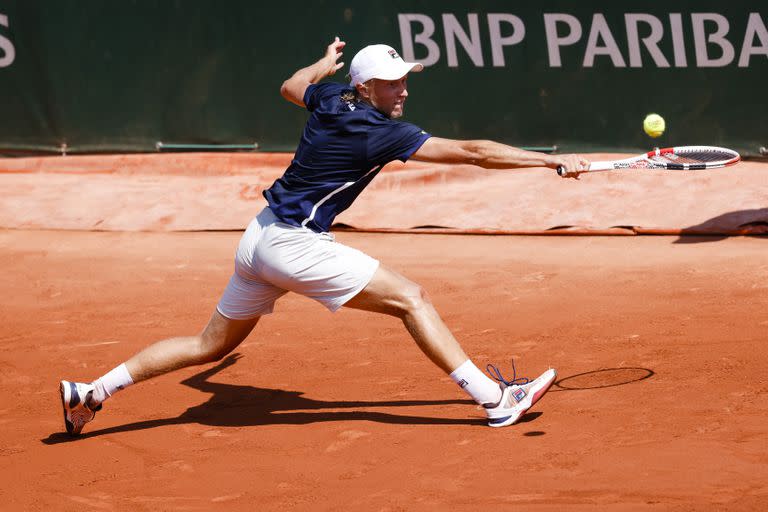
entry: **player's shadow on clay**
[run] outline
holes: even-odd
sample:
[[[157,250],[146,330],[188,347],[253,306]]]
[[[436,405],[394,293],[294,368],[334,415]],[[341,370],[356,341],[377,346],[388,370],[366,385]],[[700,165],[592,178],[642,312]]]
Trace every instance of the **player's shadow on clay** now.
[[[386,401],[330,401],[316,400],[304,397],[302,392],[211,382],[208,379],[236,362],[242,356],[234,353],[215,366],[184,380],[182,384],[212,395],[207,402],[190,408],[178,417],[143,421],[87,432],[75,438],[63,433],[52,434],[42,442],[51,444],[115,433],[149,429],[163,426],[194,423],[223,427],[238,427],[268,425],[299,425],[329,421],[370,421],[394,424],[427,425],[485,425],[486,421],[483,417],[461,419],[392,414],[361,409],[370,408],[454,405],[459,404],[476,405],[473,400],[408,400]],[[520,421],[530,421],[542,413],[529,413]],[[356,409],[339,411],[335,409]]]
[[[329,421],[371,421],[394,424],[429,425],[486,425],[486,420],[482,417],[461,419],[392,414],[359,409],[375,407],[398,407],[456,405],[476,405],[472,400],[410,400],[388,401],[324,401],[305,398],[302,392],[209,382],[209,378],[224,369],[236,363],[242,356],[234,353],[218,364],[183,381],[182,384],[212,395],[207,402],[190,408],[178,417],[143,421],[92,431],[75,437],[62,433],[54,433],[41,441],[49,445],[108,434],[141,430],[164,426],[195,423],[203,425],[226,427],[236,427],[270,425],[299,425]],[[635,383],[652,377],[655,373],[651,369],[636,367],[598,369],[564,377],[555,382],[551,392],[563,391],[592,390]],[[527,423],[536,420],[543,413],[536,411],[526,413],[516,424]],[[542,432],[528,432],[526,436],[544,435]],[[336,411],[332,409],[358,409],[351,411]]]
[[[672,243],[679,244],[687,244],[713,242],[723,240],[733,235],[748,236],[768,239],[768,207],[759,209],[741,210],[726,213],[712,218],[700,224],[683,228],[680,237]]]

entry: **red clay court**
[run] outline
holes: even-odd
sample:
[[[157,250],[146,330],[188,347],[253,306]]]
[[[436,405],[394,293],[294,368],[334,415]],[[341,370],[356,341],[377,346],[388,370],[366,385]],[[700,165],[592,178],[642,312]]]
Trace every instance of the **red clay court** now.
[[[398,320],[353,310],[331,314],[313,301],[289,293],[236,352],[218,364],[188,369],[143,383],[111,399],[76,440],[64,435],[57,381],[96,378],[152,341],[202,329],[229,277],[239,231],[260,208],[258,188],[273,170],[251,170],[247,155],[219,156],[202,170],[185,167],[193,156],[159,156],[165,176],[130,159],[26,159],[3,161],[0,254],[3,299],[0,355],[2,508],[10,510],[523,510],[765,510],[768,506],[768,453],[766,449],[768,289],[766,165],[750,162],[699,177],[611,173],[569,182],[538,170],[509,174],[401,167],[385,172],[340,221],[359,229],[411,231],[404,233],[338,232],[337,240],[367,252],[425,287],[446,322],[480,368],[491,362],[510,373],[513,357],[519,374],[534,376],[552,365],[560,372],[556,385],[516,426],[495,430],[484,425],[484,414],[420,353]],[[704,231],[708,236],[504,236],[417,234],[421,231],[477,231],[481,225],[494,232],[628,233]],[[457,203],[457,190],[494,184],[492,204]],[[395,204],[393,191],[410,187],[411,205]],[[528,207],[537,193],[544,198],[538,211]]]

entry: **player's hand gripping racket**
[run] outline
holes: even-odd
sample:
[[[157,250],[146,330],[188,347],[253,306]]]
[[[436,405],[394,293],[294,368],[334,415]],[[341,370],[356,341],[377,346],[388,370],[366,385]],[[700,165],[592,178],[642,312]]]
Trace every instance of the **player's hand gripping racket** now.
[[[697,170],[717,168],[732,165],[740,161],[740,155],[735,151],[725,148],[710,146],[681,146],[653,150],[648,153],[625,159],[612,161],[597,161],[591,162],[589,169],[575,173],[628,169],[656,169],[679,170]],[[558,166],[557,171],[558,175],[565,176],[569,174],[563,166]]]

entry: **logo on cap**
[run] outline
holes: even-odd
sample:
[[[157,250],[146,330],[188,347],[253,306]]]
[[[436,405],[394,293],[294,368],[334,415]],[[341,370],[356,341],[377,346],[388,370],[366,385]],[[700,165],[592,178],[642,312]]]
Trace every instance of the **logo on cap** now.
[[[396,59],[400,58],[400,57],[397,52],[393,49],[389,49],[391,50],[388,50],[389,55],[393,58],[391,59]]]

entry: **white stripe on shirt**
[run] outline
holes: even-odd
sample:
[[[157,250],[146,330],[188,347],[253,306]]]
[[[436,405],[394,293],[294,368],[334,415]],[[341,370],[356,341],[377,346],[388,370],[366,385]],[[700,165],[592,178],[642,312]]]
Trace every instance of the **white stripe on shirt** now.
[[[307,224],[313,220],[319,207],[325,202],[333,196],[342,191],[350,187],[356,183],[363,179],[370,174],[375,171],[381,169],[381,166],[376,166],[366,173],[356,181],[344,183],[342,186],[332,191],[324,197],[317,203],[313,207],[311,211],[310,216],[304,220],[301,224],[302,227],[306,227]]]

